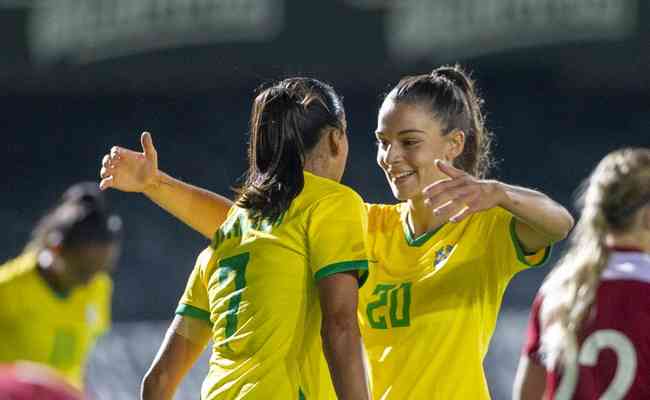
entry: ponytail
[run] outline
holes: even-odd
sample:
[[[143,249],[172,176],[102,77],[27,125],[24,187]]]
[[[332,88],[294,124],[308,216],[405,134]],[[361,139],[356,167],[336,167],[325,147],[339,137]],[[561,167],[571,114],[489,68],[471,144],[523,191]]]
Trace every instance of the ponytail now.
[[[584,210],[571,236],[568,249],[558,264],[549,275],[542,286],[541,293],[544,299],[541,311],[542,332],[541,351],[549,368],[554,368],[560,361],[566,364],[575,363],[578,352],[578,334],[582,323],[588,317],[596,296],[602,273],[608,265],[611,251],[606,242],[608,233],[625,232],[634,228],[636,212],[650,200],[650,149],[624,149],[609,154],[603,159],[583,186],[583,192],[579,199],[579,204]]]
[[[238,194],[237,205],[248,210],[253,219],[264,219],[275,220],[288,208],[291,202],[302,190],[304,186],[303,170],[306,157],[319,141],[326,127],[343,129],[344,112],[341,100],[331,87],[315,79],[303,78],[292,78],[280,82],[261,92],[254,101],[250,123],[251,138],[248,151],[249,165],[246,181],[242,187],[235,189]]]

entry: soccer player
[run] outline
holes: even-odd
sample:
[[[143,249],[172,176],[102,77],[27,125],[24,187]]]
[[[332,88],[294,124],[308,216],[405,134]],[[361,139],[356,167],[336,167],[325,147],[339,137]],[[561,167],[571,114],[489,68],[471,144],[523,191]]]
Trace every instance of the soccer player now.
[[[171,399],[178,384],[211,338],[213,342],[208,374],[202,385],[201,398],[205,400],[226,399],[331,399],[337,395],[343,399],[369,399],[369,393],[361,338],[356,314],[359,272],[367,272],[368,263],[364,234],[367,224],[364,203],[355,192],[339,183],[345,167],[348,151],[345,114],[341,100],[331,87],[315,79],[293,78],[281,81],[264,90],[255,98],[251,115],[251,135],[247,178],[225,220],[216,232],[210,245],[198,258],[167,334],[142,385],[142,399]]]
[[[485,179],[490,165],[490,134],[484,126],[480,99],[474,89],[474,84],[459,66],[436,68],[433,73],[403,78],[386,97],[379,111],[377,131],[377,163],[384,172],[398,204],[367,204],[368,219],[369,275],[359,294],[359,311],[362,331],[371,367],[374,397],[384,399],[488,399],[489,395],[482,364],[493,332],[504,291],[514,274],[533,265],[541,265],[548,257],[551,245],[565,237],[573,226],[573,219],[566,209],[540,192]],[[142,192],[190,226],[207,236],[216,229],[215,224],[231,203],[225,198],[180,182],[157,170],[157,154],[153,151],[150,136],[144,134],[149,151],[142,154],[118,147],[103,159],[101,187]]]
[[[650,148],[627,148],[610,153],[598,165],[589,178],[579,202],[584,208],[565,255],[544,282],[533,304],[525,342],[514,387],[514,399],[650,399],[650,337],[647,332],[650,325]]]
[[[66,380],[79,389],[83,388],[85,363],[98,337],[110,328],[110,308],[112,292],[112,283],[108,274],[113,268],[118,255],[121,232],[120,218],[109,213],[102,195],[94,182],[78,183],[67,190],[58,204],[43,217],[33,231],[32,239],[21,255],[0,266],[0,363],[26,360],[48,365],[59,371]]]

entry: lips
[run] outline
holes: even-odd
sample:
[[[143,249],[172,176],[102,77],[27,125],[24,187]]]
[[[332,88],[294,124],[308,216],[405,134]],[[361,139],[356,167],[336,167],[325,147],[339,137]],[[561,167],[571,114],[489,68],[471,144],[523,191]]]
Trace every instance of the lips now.
[[[390,173],[389,175],[391,180],[396,183],[399,183],[407,179],[415,174],[415,171],[404,171],[406,172],[394,173]]]

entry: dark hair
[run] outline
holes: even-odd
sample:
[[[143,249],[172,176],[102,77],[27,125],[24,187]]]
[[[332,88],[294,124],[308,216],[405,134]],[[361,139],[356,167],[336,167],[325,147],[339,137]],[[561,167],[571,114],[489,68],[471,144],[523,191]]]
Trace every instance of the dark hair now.
[[[344,129],[344,111],[342,101],[331,86],[315,79],[307,78],[289,78],[276,83],[265,89],[255,98],[251,114],[250,125],[251,136],[248,149],[249,165],[245,182],[241,188],[235,189],[238,195],[236,205],[249,210],[252,219],[260,218],[274,220],[287,210],[292,200],[302,191],[304,184],[303,170],[306,157],[319,141],[326,127]]]
[[[103,195],[96,182],[83,182],[74,185],[67,190],[53,209],[43,216],[32,232],[32,240],[28,246],[41,247],[51,245],[60,245],[65,248],[73,248],[92,243],[111,243],[121,240],[122,226],[121,220],[117,215],[113,215],[108,212],[107,206]]]
[[[455,166],[477,177],[486,177],[494,163],[490,153],[492,133],[485,128],[484,116],[481,109],[483,101],[476,92],[474,83],[463,69],[458,65],[452,66],[442,66],[433,70],[430,74],[403,77],[385,98],[399,102],[427,105],[434,116],[442,125],[443,136],[455,130],[462,130],[465,134],[465,144],[462,154],[453,161]]]

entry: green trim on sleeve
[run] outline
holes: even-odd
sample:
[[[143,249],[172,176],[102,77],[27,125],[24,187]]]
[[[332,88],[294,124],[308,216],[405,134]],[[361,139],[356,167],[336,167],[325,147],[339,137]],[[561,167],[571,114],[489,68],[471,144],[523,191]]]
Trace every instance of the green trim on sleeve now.
[[[369,272],[368,270],[363,270],[358,278],[358,286],[359,288],[363,287],[369,276]]]
[[[179,304],[179,305],[174,313],[178,315],[187,316],[202,320],[212,325],[210,318],[210,313],[204,310],[187,304]]]
[[[516,233],[515,225],[516,221],[515,217],[511,217],[510,226],[510,232],[512,241],[514,245],[516,251],[517,259],[522,263],[528,266],[534,267],[538,267],[542,266],[547,262],[550,257],[552,250],[552,245],[550,245],[543,250],[545,253],[542,259],[536,264],[532,264],[528,261],[526,257],[527,255]]]
[[[357,260],[355,261],[347,261],[331,264],[322,268],[315,273],[314,277],[316,281],[318,281],[328,276],[338,273],[347,271],[358,270],[368,270],[368,260]]]

